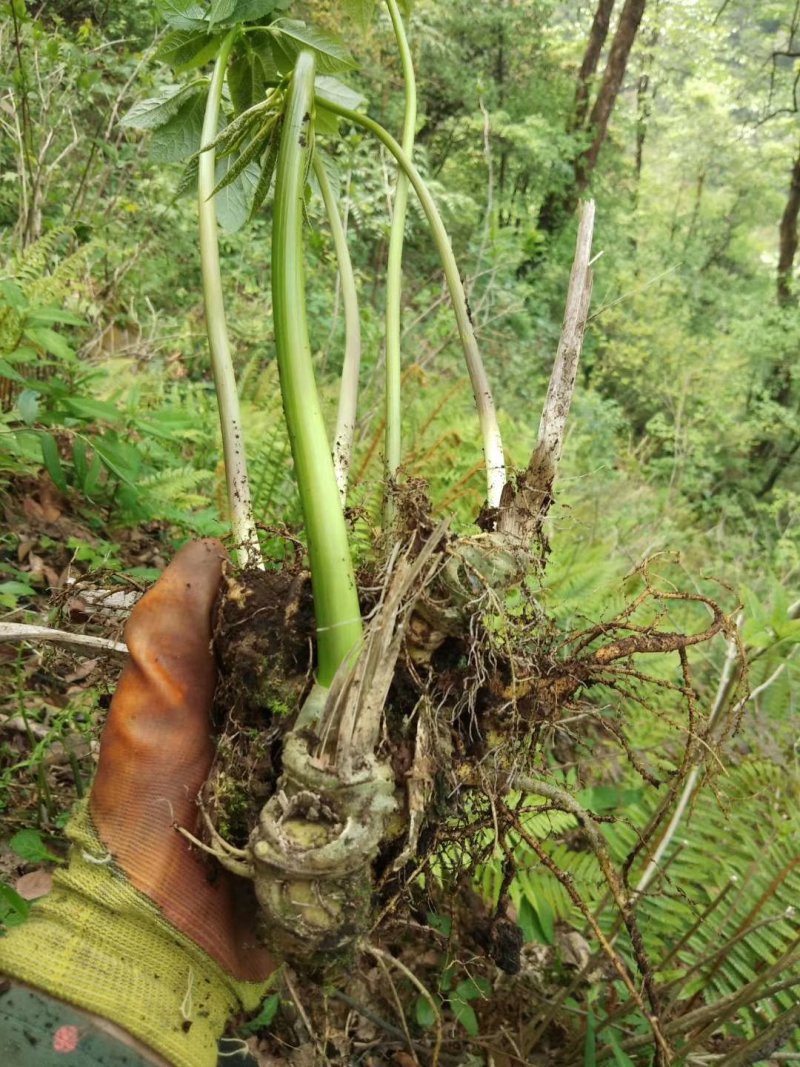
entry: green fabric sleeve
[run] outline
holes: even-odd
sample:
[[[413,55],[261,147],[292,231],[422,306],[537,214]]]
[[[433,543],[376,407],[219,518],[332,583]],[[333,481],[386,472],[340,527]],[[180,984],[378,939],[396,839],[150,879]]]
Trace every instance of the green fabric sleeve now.
[[[248,983],[234,979],[193,942],[169,924],[155,905],[128,882],[96,835],[84,803],[66,829],[72,843],[69,866],[55,874],[52,891],[33,906],[29,919],[0,940],[0,972],[116,1023],[178,1067],[214,1067],[217,1061],[217,1041],[229,1016],[236,1010],[254,1011],[265,992],[267,983]]]

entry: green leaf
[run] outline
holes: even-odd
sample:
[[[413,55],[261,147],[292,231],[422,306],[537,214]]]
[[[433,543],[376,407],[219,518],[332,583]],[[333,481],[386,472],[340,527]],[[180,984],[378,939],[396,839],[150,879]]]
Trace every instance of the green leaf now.
[[[194,31],[202,30],[207,24],[206,8],[194,0],[159,0],[158,7],[162,16],[169,26],[175,29]]]
[[[11,352],[6,354],[6,359],[9,363],[20,364],[34,362],[39,359],[39,354],[38,350],[30,346],[21,346]]]
[[[63,337],[55,331],[45,326],[34,326],[24,329],[25,336],[39,345],[46,351],[63,360],[70,362],[75,360],[75,352]]]
[[[224,176],[218,183],[212,192],[212,197],[228,186],[240,176],[245,168],[255,160],[264,150],[266,143],[273,131],[274,119],[259,130],[252,140],[244,149],[237,158],[231,160],[231,164]]]
[[[29,389],[24,389],[17,398],[16,407],[18,412],[23,421],[29,426],[36,422],[39,414],[39,399],[40,393],[35,390]]]
[[[240,43],[229,65],[227,73],[227,82],[236,113],[241,114],[265,99],[268,85],[277,83],[280,76],[277,68],[272,59],[272,49],[267,47],[256,48],[247,40]],[[265,33],[257,36],[267,43],[271,43],[271,37]]]
[[[26,379],[15,370],[6,360],[0,359],[0,377],[6,378],[17,383],[25,383]]]
[[[474,1009],[467,1002],[457,999],[452,999],[450,1003],[451,1008],[456,1019],[463,1027],[470,1037],[476,1037],[479,1032],[478,1020]]]
[[[103,466],[101,459],[95,449],[82,487],[83,491],[88,498],[92,497],[98,488],[100,476],[102,472]]]
[[[12,888],[4,883],[0,883],[0,923],[8,929],[21,925],[29,915],[31,904],[23,898]]]
[[[95,438],[93,442],[95,454],[99,456],[102,463],[113,475],[126,484],[135,488],[135,478],[141,466],[141,458],[139,454],[133,447],[111,437],[107,436],[103,438]]]
[[[307,49],[312,51],[315,56],[317,70],[324,74],[328,74],[353,68],[355,64],[349,51],[339,39],[323,31],[296,20],[282,19],[270,28],[282,50],[286,53],[290,67],[294,67],[295,59],[300,52]]]
[[[336,77],[324,75],[315,78],[315,95],[319,100],[332,102],[350,110],[357,110],[366,104],[366,97],[348,86]]]
[[[76,437],[73,442],[72,453],[72,458],[77,484],[83,490],[88,470],[86,443],[80,438]]]
[[[249,218],[252,219],[268,195],[275,169],[279,150],[282,125],[280,117],[273,128],[271,139],[264,157],[262,161],[259,179],[255,189]]]
[[[211,6],[208,17],[209,21],[209,25],[213,26],[231,17],[236,7],[236,0],[212,0]]]
[[[289,4],[279,2],[279,0],[237,0],[230,21],[240,23],[256,21],[261,19],[277,10],[283,9]]]
[[[427,912],[426,921],[429,926],[440,933],[445,937],[449,937],[452,930],[452,922],[451,918],[447,916],[443,916],[433,912]]]
[[[616,1037],[612,1033],[607,1032],[605,1039],[614,1056],[614,1061],[618,1067],[635,1067],[635,1063],[620,1047]]]
[[[9,841],[9,846],[14,853],[28,863],[39,863],[47,861],[59,863],[63,863],[62,858],[50,851],[44,843],[39,832],[32,829],[25,829],[14,834]]]
[[[243,1026],[239,1028],[242,1033],[249,1034],[269,1027],[274,1019],[280,1005],[281,998],[279,993],[273,993],[265,998],[262,1002],[259,1014],[254,1018],[250,1020]]]
[[[62,466],[57,443],[54,437],[48,433],[43,433],[40,438],[42,455],[45,467],[53,482],[61,492],[66,492],[68,488],[66,477]]]
[[[215,204],[218,222],[225,231],[231,233],[240,229],[248,221],[255,191],[258,184],[260,169],[256,164],[250,162],[231,184],[222,189],[215,197]],[[230,156],[217,163],[216,175],[218,182],[235,162]]]
[[[118,422],[121,417],[120,412],[114,404],[89,397],[68,396],[63,398],[63,404],[71,413],[81,418],[114,422]]]
[[[187,159],[200,149],[203,120],[206,102],[204,93],[198,93],[185,101],[175,115],[163,125],[157,128],[152,135],[150,146],[150,157],[157,162],[175,162]]]
[[[587,1004],[586,1029],[586,1034],[584,1048],[583,1067],[596,1067],[597,1060],[596,1053],[596,1039],[594,1015],[591,1003]]]
[[[5,606],[12,608],[16,606],[17,600],[21,597],[34,596],[36,591],[30,586],[25,583],[14,580],[10,580],[0,584],[0,601]]]
[[[342,6],[346,16],[354,21],[360,30],[364,31],[368,28],[372,20],[376,4],[376,0],[342,0]]]
[[[161,43],[155,54],[155,58],[165,62],[178,72],[195,68],[207,62],[215,56],[221,39],[219,35],[210,34],[204,29],[200,31],[194,30],[176,30],[168,34]]]
[[[197,197],[198,189],[198,172],[199,168],[198,163],[199,153],[197,153],[188,160],[184,169],[179,179],[175,190],[174,199],[193,194]]]
[[[459,982],[454,991],[454,998],[467,1001],[489,997],[493,991],[491,985],[485,978],[479,977],[470,977]]]
[[[9,306],[18,311],[24,310],[27,304],[27,301],[23,291],[17,284],[9,280],[0,281],[0,294]]]
[[[182,86],[166,86],[159,90],[156,95],[133,105],[121,120],[121,125],[139,129],[154,129],[165,124],[177,113],[185,100],[196,93],[198,84],[204,84],[201,80],[195,79]]]
[[[518,923],[523,934],[525,943],[534,942],[545,944],[553,944],[554,928],[545,929],[536,910],[527,895],[521,898],[518,916]]]
[[[432,1003],[424,996],[420,995],[417,999],[415,1005],[415,1019],[417,1024],[421,1027],[426,1028],[432,1026],[436,1020],[436,1015]]]
[[[41,306],[30,312],[27,317],[27,323],[36,326],[46,326],[55,323],[79,326],[87,325],[85,318],[75,313],[62,308],[46,306]]]

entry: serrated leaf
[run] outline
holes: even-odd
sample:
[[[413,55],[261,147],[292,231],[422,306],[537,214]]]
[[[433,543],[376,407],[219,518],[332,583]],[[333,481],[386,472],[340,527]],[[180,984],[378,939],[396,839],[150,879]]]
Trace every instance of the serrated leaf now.
[[[261,164],[261,169],[259,179],[255,189],[249,219],[251,221],[268,195],[275,169],[279,150],[282,124],[282,118],[277,118],[267,150]]]
[[[18,311],[23,310],[26,306],[27,302],[24,294],[21,288],[15,283],[9,280],[0,282],[0,294],[8,305]]]
[[[223,24],[253,22],[261,19],[277,10],[285,8],[288,4],[276,2],[278,0],[236,0],[231,16]]]
[[[199,80],[195,80],[183,86],[167,86],[158,91],[156,95],[145,100],[137,102],[121,119],[122,125],[138,129],[154,129],[165,124],[178,112],[183,102],[197,91]]]
[[[34,327],[25,328],[25,336],[39,345],[46,351],[60,359],[70,362],[75,359],[75,352],[62,336],[48,327]]]
[[[268,105],[265,100],[262,104],[256,105],[239,115],[219,132],[214,141],[207,145],[203,145],[201,150],[206,151],[213,148],[218,160],[238,149],[239,145],[249,137],[253,136],[256,129],[261,125],[268,110]]]
[[[315,146],[316,157],[322,166],[326,174],[333,195],[336,200],[341,196],[341,178],[338,166],[336,160],[328,153],[320,150]],[[313,190],[317,195],[322,196],[321,191],[313,170],[310,177]]]
[[[205,7],[194,0],[159,0],[158,6],[162,16],[169,26],[175,29],[194,31],[201,31],[207,24]]]
[[[150,158],[157,162],[176,162],[185,160],[198,151],[201,142],[202,128],[206,104],[205,93],[199,92],[186,100],[175,115],[167,122],[155,130],[152,136],[150,146]]]
[[[167,35],[157,50],[155,58],[163,61],[178,71],[188,70],[201,65],[213,58],[216,53],[221,39],[219,35],[208,34],[205,28],[201,31],[191,30],[176,30]]]
[[[271,29],[282,49],[287,53],[293,64],[298,54],[306,48],[314,52],[318,71],[322,74],[329,74],[352,68],[355,64],[349,51],[339,39],[314,27],[310,27],[301,21],[285,19],[274,24]]]
[[[176,200],[181,197],[192,193],[197,196],[198,188],[198,167],[199,153],[195,153],[188,161],[179,179],[174,196]]]
[[[272,131],[272,122],[256,133],[251,141],[236,159],[232,160],[231,164],[224,176],[217,184],[210,195],[213,196],[234,182],[248,165],[253,162],[262,151]]]
[[[211,6],[208,17],[209,25],[213,26],[231,17],[236,7],[236,0],[212,0]]]
[[[248,220],[255,190],[258,184],[260,169],[256,164],[250,163],[232,183],[221,190],[214,198],[218,222],[225,231],[231,233],[240,229]],[[217,180],[221,179],[231,163],[229,156],[218,164],[216,172]]]
[[[256,103],[264,99],[266,92],[266,81],[264,68],[261,58],[247,42],[243,42],[232,57],[227,70],[227,82],[234,108],[237,114],[245,112]]]
[[[47,848],[38,831],[29,829],[19,831],[9,839],[9,846],[14,853],[26,862],[37,863],[48,861],[62,863],[62,859]]]

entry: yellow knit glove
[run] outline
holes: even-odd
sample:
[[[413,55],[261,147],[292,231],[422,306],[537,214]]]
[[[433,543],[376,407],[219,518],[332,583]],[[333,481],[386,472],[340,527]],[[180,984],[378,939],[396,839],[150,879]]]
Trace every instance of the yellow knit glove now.
[[[72,844],[69,866],[55,875],[52,892],[35,905],[27,922],[0,939],[0,971],[113,1022],[179,1067],[211,1067],[217,1063],[216,1044],[229,1016],[238,1009],[253,1010],[263,995],[274,966],[267,952],[255,942],[253,889],[223,871],[216,870],[176,832],[176,825],[197,831],[197,797],[214,759],[209,717],[217,673],[211,651],[211,615],[224,557],[220,543],[206,540],[187,546],[135,608],[125,631],[129,654],[102,736],[98,769],[91,795],[66,828]]]
[[[97,837],[84,804],[66,827],[72,846],[69,867],[55,874],[52,891],[33,906],[29,920],[0,939],[0,971],[114,1022],[179,1067],[213,1067],[217,1062],[217,1040],[231,1014],[238,1010],[254,1011],[269,983],[240,981],[227,974],[209,955],[168,923],[150,900],[132,886]]]

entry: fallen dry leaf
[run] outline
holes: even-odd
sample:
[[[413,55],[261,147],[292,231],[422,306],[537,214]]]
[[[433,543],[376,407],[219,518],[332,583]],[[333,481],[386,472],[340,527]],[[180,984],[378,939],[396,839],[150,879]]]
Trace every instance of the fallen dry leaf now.
[[[51,872],[42,868],[28,873],[17,879],[15,886],[15,890],[23,899],[31,901],[48,894],[52,885],[52,876]]]

